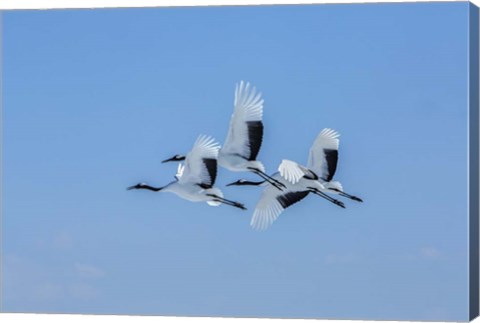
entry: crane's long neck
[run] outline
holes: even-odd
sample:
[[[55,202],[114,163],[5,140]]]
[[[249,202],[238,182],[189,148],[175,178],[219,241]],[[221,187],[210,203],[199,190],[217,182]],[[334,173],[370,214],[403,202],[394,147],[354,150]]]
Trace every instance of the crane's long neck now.
[[[167,186],[161,187],[157,187],[151,186],[147,184],[141,183],[127,188],[128,190],[137,189],[143,189],[152,191],[157,192],[162,190]]]
[[[252,181],[246,181],[242,182],[242,185],[257,186],[264,184],[267,181],[265,180],[261,181],[256,181],[258,182]]]
[[[139,188],[140,189],[145,189],[157,192],[162,190],[164,188],[162,187],[155,187],[147,185],[144,186]]]

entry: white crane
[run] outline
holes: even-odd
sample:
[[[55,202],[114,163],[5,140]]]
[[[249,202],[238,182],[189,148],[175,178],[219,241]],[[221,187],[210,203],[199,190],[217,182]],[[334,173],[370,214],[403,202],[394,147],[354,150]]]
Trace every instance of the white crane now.
[[[261,230],[267,229],[278,217],[286,208],[300,201],[310,193],[318,195],[343,208],[345,207],[342,202],[332,198],[321,191],[326,189],[320,182],[307,180],[307,179],[298,181],[294,184],[285,179],[278,171],[271,176],[278,181],[285,185],[284,191],[280,191],[265,181],[254,182],[241,179],[235,182],[228,184],[227,186],[235,185],[240,186],[244,185],[265,186],[262,194],[256,205],[250,224],[254,229]]]
[[[249,84],[242,81],[236,85],[234,100],[234,111],[231,118],[228,133],[223,146],[220,150],[218,157],[218,164],[228,170],[237,172],[244,171],[252,172],[258,175],[280,190],[286,186],[283,183],[265,173],[264,165],[256,159],[262,144],[263,136],[263,125],[262,121],[263,113],[263,101],[261,93],[257,93],[256,88]],[[163,161],[163,162],[184,160],[185,156],[177,154],[171,158]]]
[[[220,146],[213,138],[204,135],[200,135],[197,139],[192,148],[185,158],[185,165],[179,164],[175,180],[162,187],[155,187],[142,183],[129,187],[128,190],[137,189],[145,189],[157,192],[171,192],[186,200],[193,202],[205,202],[212,206],[217,206],[223,203],[229,205],[242,209],[247,209],[241,203],[225,199],[220,189],[214,187],[217,171],[217,159]]]
[[[294,184],[300,181],[310,180],[311,181],[318,181],[325,187],[322,191],[334,194],[338,194],[342,196],[360,202],[364,201],[358,197],[345,193],[340,182],[332,180],[336,171],[338,159],[339,135],[335,130],[325,128],[319,133],[310,150],[307,167],[298,164],[292,161],[284,160],[279,168],[280,174],[288,181]]]

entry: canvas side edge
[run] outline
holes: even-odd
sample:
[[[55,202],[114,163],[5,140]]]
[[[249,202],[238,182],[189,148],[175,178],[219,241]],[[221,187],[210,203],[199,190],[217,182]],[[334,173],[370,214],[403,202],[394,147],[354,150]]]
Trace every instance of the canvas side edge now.
[[[479,315],[479,37],[479,9],[472,3],[469,4],[469,40],[468,38],[469,46],[468,52],[469,56],[468,66],[469,70],[469,77],[468,82],[469,89],[468,93],[469,97],[469,125],[468,123],[469,132],[469,225],[469,317],[470,321],[474,319]]]
[[[3,24],[4,22],[4,10],[0,10],[0,313],[3,313],[4,301],[4,246],[3,207],[4,203],[3,196],[4,198],[3,191],[4,193],[3,184],[3,168],[4,164],[3,157],[4,156],[3,151],[4,147],[3,136],[4,110],[3,100],[4,86],[4,67],[3,62],[4,40],[4,36],[3,32],[4,28]]]

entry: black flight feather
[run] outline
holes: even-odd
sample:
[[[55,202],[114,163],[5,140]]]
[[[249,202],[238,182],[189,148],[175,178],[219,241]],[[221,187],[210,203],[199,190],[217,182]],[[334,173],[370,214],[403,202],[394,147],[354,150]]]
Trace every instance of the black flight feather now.
[[[310,193],[307,191],[299,191],[297,192],[291,192],[281,195],[277,196],[277,199],[283,208],[285,209],[291,205],[296,203],[300,201],[308,195]]]
[[[203,158],[203,162],[209,174],[210,180],[208,183],[200,183],[203,184],[209,188],[213,187],[214,184],[216,179],[217,171],[217,160],[213,158]]]
[[[324,179],[327,182],[332,180],[336,171],[338,158],[338,150],[334,149],[324,149],[325,158],[327,163],[327,173]]]
[[[263,135],[263,125],[262,121],[248,121],[247,124],[249,141],[250,155],[248,159],[249,160],[251,161],[256,160],[258,154],[262,143]]]

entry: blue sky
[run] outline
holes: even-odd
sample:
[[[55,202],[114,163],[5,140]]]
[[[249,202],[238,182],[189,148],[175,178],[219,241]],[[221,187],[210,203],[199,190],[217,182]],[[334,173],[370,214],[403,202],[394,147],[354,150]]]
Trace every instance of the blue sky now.
[[[102,313],[168,315],[436,320],[467,320],[467,306],[467,3],[395,4],[87,10],[17,11],[3,12],[4,109],[3,114],[3,228],[4,312]],[[313,196],[287,210],[267,232],[255,232],[248,225],[260,192],[260,188],[223,186],[239,178],[255,179],[254,175],[219,170],[218,183],[228,198],[245,202],[248,211],[184,201],[171,194],[124,190],[141,180],[157,186],[171,181],[177,166],[159,163],[165,158],[188,151],[198,134],[205,133],[224,141],[233,105],[234,84],[241,80],[251,81],[264,95],[265,140],[258,157],[272,173],[283,157],[305,163],[310,145],[320,130],[328,126],[341,132],[340,159],[336,177],[349,193],[363,197],[363,205],[348,200],[344,210]]]

